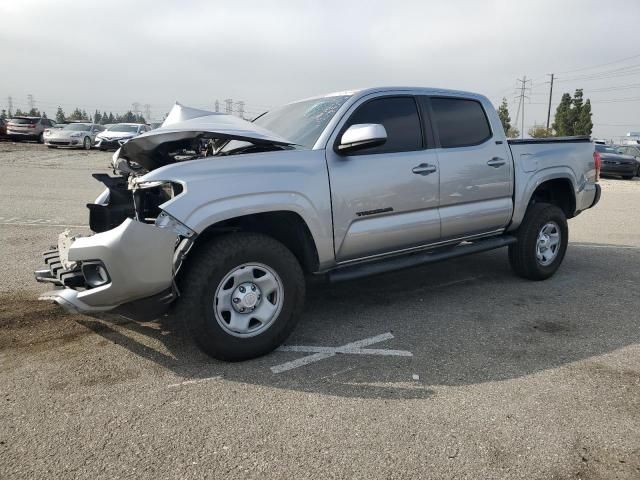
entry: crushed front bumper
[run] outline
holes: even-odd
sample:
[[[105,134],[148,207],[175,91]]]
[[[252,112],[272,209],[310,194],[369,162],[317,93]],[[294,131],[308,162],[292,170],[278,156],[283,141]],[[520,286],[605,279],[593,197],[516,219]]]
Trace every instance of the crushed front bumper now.
[[[173,231],[127,218],[121,225],[111,230],[89,236],[72,237],[67,231],[59,235],[58,247],[44,253],[45,267],[35,272],[36,280],[53,284],[60,288],[44,293],[39,299],[53,301],[74,312],[87,313],[127,310],[127,305],[134,304],[140,305],[143,300],[151,298],[167,306],[173,298],[173,277],[175,252],[178,236]]]

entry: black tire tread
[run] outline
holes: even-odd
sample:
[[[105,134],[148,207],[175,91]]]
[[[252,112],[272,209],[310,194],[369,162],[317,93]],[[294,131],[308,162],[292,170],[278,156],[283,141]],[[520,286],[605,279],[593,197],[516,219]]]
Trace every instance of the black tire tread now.
[[[544,280],[553,275],[561,263],[565,254],[568,240],[568,231],[565,214],[560,208],[555,205],[546,203],[535,203],[530,205],[517,232],[517,243],[509,246],[508,252],[510,264],[514,272],[519,276],[532,280]],[[547,267],[540,266],[535,259],[535,245],[540,224],[554,217],[558,220],[562,235],[561,249],[553,263]]]
[[[188,259],[186,270],[180,278],[179,284],[180,296],[172,313],[181,319],[197,344],[207,354],[218,359],[228,361],[239,361],[257,357],[272,351],[284,341],[295,327],[304,305],[305,289],[305,278],[299,263],[295,256],[280,242],[266,235],[247,232],[240,232],[215,237],[201,245]],[[221,349],[220,342],[215,342],[204,323],[196,321],[204,316],[202,299],[211,297],[207,290],[214,274],[224,268],[224,264],[230,259],[235,259],[239,264],[247,262],[246,253],[257,249],[266,250],[278,257],[294,278],[293,283],[298,290],[289,318],[284,318],[284,328],[277,329],[274,323],[266,332],[255,339],[269,335],[268,341],[250,349],[244,347],[240,339],[225,334],[225,342]],[[285,290],[285,301],[292,292]],[[278,333],[273,336],[274,330]]]

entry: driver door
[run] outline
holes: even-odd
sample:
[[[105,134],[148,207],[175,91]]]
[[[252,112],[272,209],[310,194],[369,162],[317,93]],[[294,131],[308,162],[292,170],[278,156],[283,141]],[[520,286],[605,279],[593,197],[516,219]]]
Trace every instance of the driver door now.
[[[335,255],[338,262],[343,262],[390,253],[436,242],[440,239],[439,194],[439,167],[435,150],[429,148],[428,135],[424,131],[418,104],[413,96],[402,95],[370,97],[356,104],[326,151],[329,173],[333,214]],[[335,148],[347,127],[357,124],[381,124],[386,128],[387,140],[383,145],[367,148],[347,154],[339,154]]]

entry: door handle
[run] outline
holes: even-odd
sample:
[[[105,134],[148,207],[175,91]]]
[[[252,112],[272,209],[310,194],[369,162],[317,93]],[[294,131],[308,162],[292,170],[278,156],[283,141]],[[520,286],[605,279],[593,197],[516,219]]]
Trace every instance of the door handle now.
[[[502,158],[498,157],[493,157],[493,158],[488,161],[487,160],[487,165],[488,165],[495,168],[505,165],[506,161]]]
[[[412,171],[414,174],[418,174],[424,176],[428,175],[437,171],[436,166],[424,163],[421,164],[413,168]]]

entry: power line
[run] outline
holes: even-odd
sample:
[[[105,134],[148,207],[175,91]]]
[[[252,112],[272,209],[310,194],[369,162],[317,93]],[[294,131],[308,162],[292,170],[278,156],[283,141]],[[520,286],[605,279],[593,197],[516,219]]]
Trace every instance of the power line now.
[[[592,66],[578,68],[578,69],[571,70],[559,72],[561,74],[570,73],[587,70],[598,68],[605,66],[611,65],[617,63],[636,58],[640,58],[640,54],[635,55],[610,62],[605,63]]]

